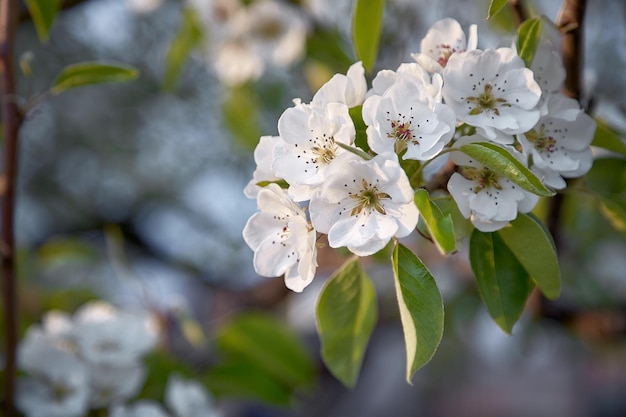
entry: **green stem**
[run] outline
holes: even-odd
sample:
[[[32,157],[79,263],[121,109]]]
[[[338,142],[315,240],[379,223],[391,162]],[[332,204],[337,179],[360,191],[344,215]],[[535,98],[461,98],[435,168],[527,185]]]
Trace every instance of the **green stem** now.
[[[355,147],[350,146],[340,142],[335,142],[335,144],[344,149],[366,160],[368,160],[372,159],[372,156],[360,149]]]

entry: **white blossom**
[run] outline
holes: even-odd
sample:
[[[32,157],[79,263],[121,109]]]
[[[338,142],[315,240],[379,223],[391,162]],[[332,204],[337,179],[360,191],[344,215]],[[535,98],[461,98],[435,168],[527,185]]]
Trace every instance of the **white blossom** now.
[[[418,218],[418,212],[413,200],[413,191],[406,175],[400,166],[396,155],[392,153],[380,154],[370,160],[365,160],[350,153],[344,155],[330,167],[327,178],[310,203],[311,219],[318,232],[327,233],[330,247],[346,247],[355,254],[361,256],[371,255],[384,247],[392,237],[405,237],[415,229]]]
[[[90,397],[89,402],[91,407],[95,408],[107,406],[111,404],[127,400],[138,394],[145,381],[146,371],[143,365],[139,364],[120,367],[120,366],[115,367],[103,365],[90,365],[90,379],[89,383],[90,391]]]
[[[592,153],[590,147],[596,128],[596,122],[580,108],[577,101],[558,93],[550,96],[546,103],[547,114],[540,119],[535,127],[527,132],[517,136],[524,150],[532,157],[533,165],[543,172],[552,171],[566,178],[579,177],[588,172],[592,164]],[[547,184],[557,188],[564,188],[566,183],[552,180]]]
[[[460,152],[452,152],[450,158],[458,166],[457,171],[451,177],[448,183],[448,190],[455,201],[462,215],[470,220],[477,229],[484,232],[491,232],[501,229],[517,217],[518,212],[525,213],[533,209],[540,197],[523,189],[505,177],[501,176],[468,156]],[[462,138],[457,144],[486,141],[486,139],[478,135]],[[505,148],[519,159],[524,158],[511,148]]]
[[[420,92],[420,99],[425,100],[433,100],[436,102],[442,102],[441,91],[443,83],[442,77],[438,74],[430,74],[422,67],[416,63],[402,63],[396,71],[388,70],[380,70],[372,82],[372,88],[368,95],[382,95],[395,83],[400,79],[408,80],[416,84]]]
[[[346,105],[339,103],[329,103],[325,105],[307,104],[298,103],[295,107],[289,108],[282,114],[278,122],[278,130],[282,141],[277,144],[274,149],[274,160],[271,166],[277,176],[286,180],[291,186],[289,192],[291,197],[296,201],[305,201],[310,199],[316,188],[324,181],[326,169],[332,162],[336,156],[346,151],[338,146],[338,142],[348,145],[353,143],[356,133],[355,128]]]
[[[537,82],[542,91],[541,99],[538,105],[543,115],[548,111],[545,108],[545,103],[551,95],[557,94],[562,87],[566,76],[566,72],[560,57],[554,49],[551,41],[547,38],[542,37],[536,49],[530,68],[533,72],[535,81]]]
[[[75,417],[82,416],[87,412],[89,395],[88,370],[84,363],[71,351],[54,344],[49,336],[39,331],[29,331],[19,347],[18,352],[18,364],[21,369],[28,372],[29,376],[18,381],[16,397],[17,407],[28,417]]]
[[[469,37],[466,41],[466,36],[460,24],[455,19],[449,18],[444,18],[433,24],[421,42],[420,47],[420,53],[411,55],[415,60],[427,70],[432,73],[441,72],[446,65],[453,54],[472,50],[476,49],[477,43],[477,25],[471,25],[469,29]]]
[[[216,417],[220,416],[215,407],[207,391],[200,383],[190,380],[186,380],[177,375],[171,375],[168,379],[165,395],[165,401],[169,409],[173,412],[176,417]]]
[[[270,184],[258,193],[257,200],[259,211],[249,219],[243,231],[244,240],[254,252],[254,268],[259,275],[269,277],[285,275],[285,283],[287,287],[296,292],[300,292],[313,280],[317,266],[316,259],[316,233],[307,220],[305,211],[290,199],[284,190],[275,184]]]
[[[407,150],[402,158],[407,159],[428,160],[437,155],[450,140],[454,134],[456,118],[451,109],[444,104],[435,102],[428,99],[428,94],[418,88],[418,85],[404,78],[400,78],[387,89],[382,96],[374,95],[368,97],[363,106],[363,119],[367,127],[368,144],[373,151],[377,153]]]
[[[153,401],[147,400],[140,400],[131,405],[114,405],[109,411],[109,417],[169,417],[168,413],[163,408],[161,405]]]
[[[264,181],[272,182],[281,180],[281,178],[277,177],[271,167],[273,160],[273,152],[275,147],[280,141],[280,136],[262,136],[254,151],[254,159],[256,164],[256,168],[251,179],[244,190],[244,194],[250,198],[256,198],[258,192],[261,188],[257,184]]]
[[[541,89],[534,80],[532,71],[526,68],[523,61],[512,48],[500,48],[496,50],[475,50],[451,56],[443,73],[444,83],[442,93],[445,103],[453,109],[458,119],[477,128],[478,132],[490,140],[502,143],[512,143],[513,139],[511,135],[527,131],[537,123],[540,113],[536,106],[541,96]]]
[[[156,346],[157,336],[154,324],[147,315],[122,311],[103,301],[94,301],[84,305],[74,315],[75,326],[73,336],[81,356],[87,361],[95,365],[128,366],[135,365],[140,357]]]
[[[351,108],[363,104],[367,90],[367,86],[364,69],[361,61],[350,66],[346,75],[340,74],[336,74],[317,91],[312,100],[312,103],[326,104],[327,103],[336,102],[344,104]]]

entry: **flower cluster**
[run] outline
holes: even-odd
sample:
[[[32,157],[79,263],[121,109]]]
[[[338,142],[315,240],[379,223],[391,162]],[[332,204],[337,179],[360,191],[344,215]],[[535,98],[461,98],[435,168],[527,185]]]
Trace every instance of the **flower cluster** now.
[[[500,148],[533,172],[545,187],[555,190],[565,188],[565,179],[583,175],[590,169],[592,161],[590,146],[596,122],[581,110],[577,102],[560,94],[565,72],[548,39],[542,39],[529,69],[513,47],[478,50],[476,30],[473,25],[467,38],[457,20],[446,18],[432,26],[422,41],[419,53],[413,55],[415,62],[402,64],[395,70],[380,70],[368,89],[362,63],[353,64],[345,75],[337,74],[316,93],[309,104],[294,99],[294,106],[284,111],[278,122],[278,136],[262,137],[255,151],[256,170],[245,191],[248,197],[257,198],[259,211],[251,217],[243,231],[244,240],[255,251],[254,264],[256,271],[263,276],[285,276],[286,286],[300,292],[314,277],[316,265],[316,238],[318,233],[327,234],[330,247],[345,247],[357,255],[366,256],[379,251],[393,238],[406,237],[416,228],[419,214],[413,200],[415,188],[428,185],[426,179],[434,174],[433,167],[454,166],[446,187],[462,214],[483,232],[496,231],[535,206],[539,198],[510,178],[461,152],[461,146],[472,143],[487,143]],[[365,124],[365,139],[357,139],[356,120]],[[407,170],[409,160],[419,168]]]
[[[143,385],[147,370],[140,359],[156,346],[158,335],[154,321],[148,315],[119,310],[101,300],[85,304],[72,316],[59,311],[50,311],[44,317],[41,325],[32,325],[19,346],[18,357],[19,366],[28,375],[19,381],[16,400],[20,410],[28,417],[41,416],[75,417],[87,415],[89,409],[100,409],[109,408],[114,416],[137,416],[124,402],[136,395]],[[184,412],[193,403],[199,406],[206,403],[206,410],[212,410],[208,397],[202,388],[173,376],[168,383],[166,399],[171,397],[168,404],[177,417],[188,417],[212,415]],[[161,407],[155,404],[148,407]]]

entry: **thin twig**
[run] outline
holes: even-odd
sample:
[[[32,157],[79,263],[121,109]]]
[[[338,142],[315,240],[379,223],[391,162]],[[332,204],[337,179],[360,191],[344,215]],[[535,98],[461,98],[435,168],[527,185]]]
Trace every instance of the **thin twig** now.
[[[520,26],[522,23],[528,19],[528,15],[525,6],[525,0],[509,0],[508,4],[512,12],[515,22],[516,26]]]
[[[17,301],[15,261],[14,227],[15,190],[17,167],[17,148],[18,132],[23,119],[20,111],[15,100],[16,95],[14,71],[14,43],[17,21],[17,0],[0,0],[0,89],[2,93],[1,108],[3,124],[4,141],[3,146],[3,164],[4,192],[1,199],[1,207],[2,211],[0,245],[2,249],[0,253],[3,290],[5,341],[5,371],[3,407],[5,417],[15,417],[15,387],[16,365],[17,327]]]

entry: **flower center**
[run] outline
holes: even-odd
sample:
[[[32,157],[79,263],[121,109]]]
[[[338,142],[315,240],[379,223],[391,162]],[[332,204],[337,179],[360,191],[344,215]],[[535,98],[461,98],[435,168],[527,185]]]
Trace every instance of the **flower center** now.
[[[440,67],[445,67],[451,55],[457,51],[457,49],[448,44],[441,44],[436,46],[439,50],[439,57],[436,61],[442,66]],[[465,50],[460,50],[458,52],[462,52]]]
[[[489,111],[494,113],[499,116],[500,115],[498,107],[501,106],[510,107],[510,105],[504,98],[496,98],[493,94],[493,86],[488,83],[484,85],[484,91],[478,96],[466,97],[467,104],[472,103],[474,106],[470,111],[469,115],[478,115],[485,111]]]
[[[280,36],[284,29],[283,25],[281,21],[277,19],[270,19],[258,23],[254,31],[261,38],[268,41],[276,39]]]
[[[552,153],[556,151],[556,139],[551,136],[546,136],[545,127],[544,123],[539,127],[539,131],[535,130],[531,130],[525,133],[526,138],[532,143],[538,151],[542,152]]]
[[[362,179],[362,188],[359,193],[353,194],[349,194],[349,197],[356,200],[357,204],[350,213],[351,216],[358,216],[365,209],[369,214],[374,210],[381,214],[385,215],[386,212],[382,203],[381,200],[392,198],[386,193],[379,192],[377,186],[373,186],[364,179]]]
[[[339,146],[336,145],[333,137],[329,137],[324,140],[321,146],[313,146],[311,149],[315,157],[314,162],[317,163],[322,162],[325,164],[329,164],[335,157]]]
[[[476,194],[483,190],[483,189],[494,188],[498,190],[502,190],[502,187],[499,182],[499,176],[494,172],[488,168],[485,167],[481,169],[472,167],[460,167],[459,170],[460,174],[467,179],[476,182],[477,186],[473,190]]]
[[[387,134],[387,137],[403,142],[407,142],[411,140],[414,136],[411,127],[411,123],[410,121],[402,123],[397,120],[390,120],[392,131]]]
[[[51,392],[53,399],[57,402],[61,402],[65,400],[67,396],[71,394],[72,392],[71,388],[68,387],[61,383],[57,383],[59,384],[54,384],[52,388],[52,394]]]

